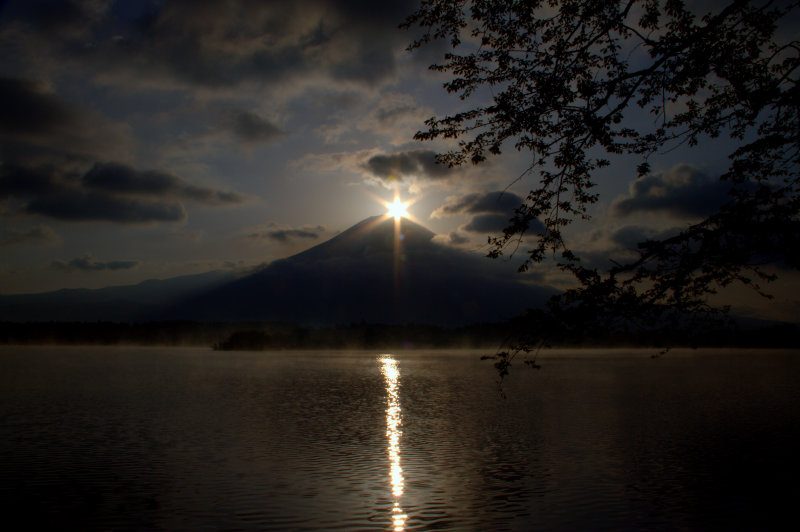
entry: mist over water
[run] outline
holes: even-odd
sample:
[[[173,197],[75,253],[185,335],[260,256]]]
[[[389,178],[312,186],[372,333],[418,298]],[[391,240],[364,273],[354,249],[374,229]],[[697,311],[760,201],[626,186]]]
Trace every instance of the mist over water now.
[[[563,350],[544,355],[540,372],[518,367],[504,383],[501,396],[491,364],[477,360],[481,352],[223,352],[192,348],[2,347],[0,351],[0,502],[6,519],[50,527],[93,529],[325,529],[426,530],[430,529],[561,530],[777,528],[797,501],[800,439],[800,353],[788,351],[678,351],[653,361],[646,350]]]

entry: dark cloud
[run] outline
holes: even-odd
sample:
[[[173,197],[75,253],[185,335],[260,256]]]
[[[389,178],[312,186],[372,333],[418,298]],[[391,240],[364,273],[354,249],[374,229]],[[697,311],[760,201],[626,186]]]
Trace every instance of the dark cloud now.
[[[640,249],[639,244],[650,241],[654,242],[663,241],[681,234],[686,228],[681,226],[661,227],[634,225],[627,225],[611,231],[601,229],[593,233],[587,241],[588,249],[578,249],[574,250],[584,267],[606,271],[621,264],[632,263],[640,258]],[[785,264],[774,260],[772,256],[758,256],[757,261],[770,267],[785,268]]]
[[[71,221],[110,221],[124,223],[172,222],[185,220],[187,214],[180,200],[189,200],[208,205],[235,204],[244,200],[240,194],[191,185],[174,175],[155,171],[140,171],[128,165],[117,163],[101,163],[93,166],[84,174],[51,166],[28,167],[7,165],[0,166],[0,198],[14,199],[20,212],[47,216],[52,218]]]
[[[644,227],[633,225],[623,227],[612,234],[610,239],[613,244],[624,249],[637,249],[639,243],[643,242],[652,236],[653,231]]]
[[[33,244],[51,244],[61,241],[58,236],[50,227],[43,225],[38,225],[27,229],[11,229],[7,231],[0,240],[0,245]]]
[[[469,238],[468,238],[461,234],[456,231],[452,231],[439,240],[451,245],[457,245],[455,246],[466,244],[470,242]]]
[[[0,129],[4,137],[11,136],[31,136],[55,133],[65,125],[70,126],[78,122],[80,114],[76,109],[52,94],[47,93],[43,84],[27,80],[8,78],[0,78]]]
[[[194,185],[170,173],[153,170],[139,170],[126,163],[100,161],[119,154],[119,145],[125,143],[117,128],[102,118],[67,102],[46,91],[45,85],[27,80],[0,78],[0,177],[0,198],[11,200],[18,211],[65,220],[103,220],[121,222],[181,221],[187,215],[180,200],[188,200],[207,205],[237,204],[245,200],[240,194]]]
[[[317,239],[327,230],[326,227],[319,225],[319,226],[295,228],[278,228],[255,232],[248,234],[247,238],[254,240],[272,240],[285,243],[295,239]]]
[[[509,225],[509,216],[500,214],[482,214],[474,216],[467,224],[460,227],[465,231],[487,233],[491,233],[500,232]]]
[[[73,259],[69,261],[55,260],[50,264],[52,268],[67,272],[78,271],[84,271],[125,270],[137,267],[141,263],[138,261],[97,261],[90,253],[82,257]]]
[[[8,2],[6,9],[7,16],[26,22],[35,29],[63,39],[76,38],[86,34],[105,14],[110,4],[108,1],[54,0],[29,0],[20,2]]]
[[[480,214],[474,216],[468,223],[461,226],[460,229],[464,231],[486,233],[499,233],[509,226],[512,218],[511,214]],[[538,220],[533,220],[528,226],[528,233],[540,233],[544,231],[544,225]]]
[[[126,156],[130,143],[125,125],[112,123],[101,115],[66,101],[48,89],[46,84],[37,81],[4,77],[0,79],[0,156],[6,162],[22,161],[29,165],[33,160],[74,159],[120,158]]]
[[[239,140],[251,143],[272,141],[285,133],[280,128],[258,115],[252,112],[239,110],[224,113],[221,120],[223,127],[230,130]]]
[[[618,199],[612,204],[612,211],[616,216],[623,217],[639,212],[651,213],[660,212],[676,218],[701,218],[713,213],[729,200],[730,183],[709,176],[692,165],[680,164],[665,172],[657,173],[639,179],[631,183],[629,195]]]
[[[458,196],[448,197],[446,203],[438,208],[430,216],[434,218],[438,218],[463,214],[469,214],[473,215],[471,220],[459,228],[463,231],[485,233],[498,233],[510,225],[510,221],[514,214],[514,210],[523,203],[523,199],[513,193],[501,191],[493,191],[484,193],[474,193]],[[536,220],[529,225],[529,232],[540,232],[544,228],[540,221]]]
[[[624,250],[634,250],[638,249],[638,244],[650,240],[661,240],[680,233],[680,228],[676,227],[667,229],[656,229],[635,225],[631,225],[620,228],[612,234],[610,239],[613,244]]]
[[[117,163],[97,163],[82,178],[83,185],[89,189],[118,194],[129,194],[187,199],[207,204],[216,205],[228,203],[241,203],[245,198],[237,193],[216,190],[208,188],[191,185],[176,176],[168,173],[150,170],[140,171],[128,165]]]
[[[162,2],[142,2],[138,9],[107,2],[59,2],[19,0],[12,1],[4,14],[7,21],[5,40],[31,55],[43,49],[68,63],[104,72],[106,77],[115,75],[128,81],[152,83],[156,80],[211,87],[227,87],[251,81],[267,84],[284,84],[293,80],[326,77],[330,79],[373,85],[393,76],[395,71],[394,54],[406,42],[406,36],[396,27],[414,9],[416,2],[407,0],[377,2],[320,0],[301,0],[290,2],[267,2],[260,0],[169,0]]]
[[[129,223],[179,221],[187,217],[181,201],[188,200],[207,205],[240,204],[245,199],[240,194],[194,185],[170,173],[152,170],[139,170],[126,163],[101,161],[124,154],[127,138],[119,133],[123,128],[114,125],[100,116],[66,102],[47,90],[44,84],[26,80],[5,78],[0,80],[0,178],[0,197],[7,200],[7,211],[43,215],[58,219],[75,221],[100,220]]]
[[[100,163],[93,166],[82,178],[82,184],[88,188],[109,192],[126,194],[157,195],[172,193],[181,188],[182,183],[174,176],[156,171],[138,171],[128,165],[116,163]]]
[[[406,177],[411,177],[433,179],[439,179],[451,175],[453,169],[436,163],[436,153],[430,150],[410,150],[412,151],[398,152],[393,154],[377,155],[371,157],[363,164],[363,168],[374,176],[385,180],[391,177],[399,179]]]
[[[388,109],[383,109],[378,111],[375,116],[378,122],[383,125],[392,125],[400,119],[411,116],[412,117],[416,116],[419,112],[419,107],[410,105],[402,105],[397,107]]]
[[[17,196],[36,196],[49,194],[62,188],[61,181],[67,181],[74,177],[70,172],[62,171],[51,165],[39,166],[33,168],[0,163],[0,198],[6,199]]]
[[[511,215],[516,207],[519,207],[523,202],[522,198],[513,193],[500,191],[495,191],[484,193],[473,193],[460,196],[455,196],[447,198],[447,203],[436,209],[431,216],[437,218],[465,213],[475,214],[482,213],[506,214]]]
[[[601,228],[591,234],[585,241],[586,249],[574,249],[575,253],[580,259],[582,265],[587,268],[605,271],[617,265],[636,260],[638,256],[638,244],[651,240],[662,240],[676,235],[681,231],[681,227],[651,227],[636,225],[630,225],[611,230]]]
[[[164,201],[142,200],[128,197],[77,190],[62,190],[30,200],[24,205],[23,211],[29,214],[36,214],[67,221],[109,221],[123,223],[177,222],[186,219],[186,212],[182,204],[176,201]]]

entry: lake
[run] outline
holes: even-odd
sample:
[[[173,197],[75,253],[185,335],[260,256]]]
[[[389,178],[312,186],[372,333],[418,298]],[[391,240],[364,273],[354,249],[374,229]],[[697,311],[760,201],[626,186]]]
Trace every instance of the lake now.
[[[23,522],[27,527],[96,530],[208,530],[231,529],[284,530],[682,530],[779,529],[783,519],[795,520],[800,468],[800,351],[734,350],[677,350],[651,360],[652,349],[555,350],[540,357],[541,371],[516,366],[500,391],[492,364],[478,359],[481,352],[416,351],[400,352],[222,352],[196,348],[82,347],[1,347],[0,354],[0,498],[5,522]]]

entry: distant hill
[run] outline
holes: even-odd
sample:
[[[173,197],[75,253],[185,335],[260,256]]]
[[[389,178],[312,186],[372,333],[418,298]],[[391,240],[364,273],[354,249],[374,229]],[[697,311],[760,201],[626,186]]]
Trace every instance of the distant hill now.
[[[379,216],[366,219],[327,241],[289,258],[276,261],[257,272],[238,278],[217,272],[206,274],[97,290],[71,290],[24,296],[0,296],[0,320],[117,320],[274,321],[313,325],[357,323],[416,324],[455,326],[481,322],[500,322],[544,302],[555,290],[523,283],[507,263],[500,263],[434,243],[432,231],[406,219],[402,220],[400,233],[395,235],[395,219]]]
[[[107,287],[99,289],[64,289],[47,293],[4,295],[0,296],[0,321],[126,321],[149,321],[155,316],[163,313],[163,309],[186,297],[190,294],[201,292],[229,281],[235,277],[231,271],[213,271],[201,274],[183,276],[162,280],[149,280],[133,285]]]

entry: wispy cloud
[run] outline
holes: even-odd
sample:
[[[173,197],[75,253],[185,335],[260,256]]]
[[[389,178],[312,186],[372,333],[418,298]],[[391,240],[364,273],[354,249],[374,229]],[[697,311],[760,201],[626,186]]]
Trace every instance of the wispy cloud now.
[[[321,225],[311,226],[303,226],[295,228],[273,223],[265,228],[253,231],[246,234],[247,239],[253,241],[273,241],[281,243],[286,243],[297,240],[315,240],[319,238],[328,231],[326,227]]]
[[[278,126],[254,112],[243,110],[236,110],[222,113],[220,120],[221,126],[225,129],[230,131],[239,140],[246,143],[270,142],[285,134]]]
[[[91,254],[87,254],[82,257],[76,258],[69,261],[55,260],[51,264],[52,268],[65,272],[82,271],[127,270],[137,267],[140,263],[139,261],[129,260],[97,261]]]
[[[6,231],[0,237],[0,245],[37,244],[51,244],[60,242],[60,238],[50,227],[41,224],[25,229],[19,229],[13,228]]]

